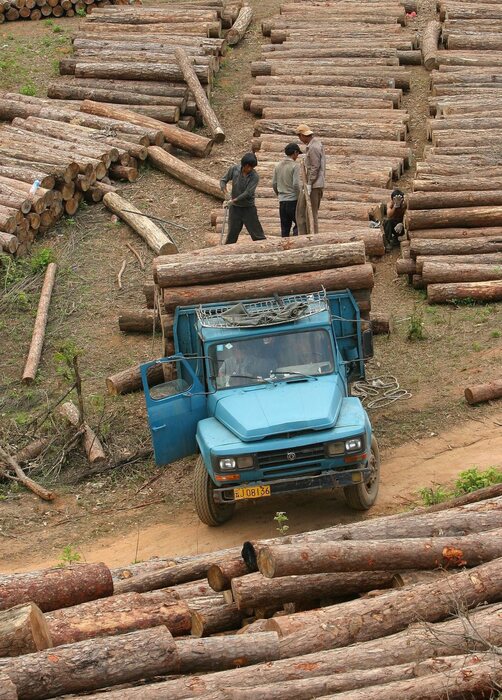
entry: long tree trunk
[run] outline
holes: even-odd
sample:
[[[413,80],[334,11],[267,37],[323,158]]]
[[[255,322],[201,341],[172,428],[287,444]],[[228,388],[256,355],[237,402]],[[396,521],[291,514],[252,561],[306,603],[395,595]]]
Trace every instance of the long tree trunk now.
[[[350,573],[326,573],[298,576],[285,576],[271,580],[258,573],[243,575],[232,579],[231,586],[234,599],[239,609],[251,609],[263,606],[296,602],[315,601],[326,598],[334,598],[380,588],[391,587],[394,580],[394,572],[365,571]]]
[[[18,695],[17,690],[15,686],[7,675],[0,671],[0,700],[18,700]]]
[[[206,282],[219,282],[239,280],[288,273],[327,269],[361,264],[365,262],[364,245],[361,241],[330,246],[322,245],[306,249],[242,255],[238,254],[226,256],[224,269],[222,269],[220,259],[199,258],[192,262],[186,261],[177,263],[173,258],[173,262],[162,261],[156,265],[154,275],[155,282],[161,287],[170,287],[191,284],[202,284]]]
[[[136,391],[142,388],[140,365],[137,365],[108,376],[106,380],[107,391],[112,395],[119,395]],[[150,387],[165,382],[163,366],[160,364],[152,366],[147,373]],[[172,348],[171,355],[175,348]]]
[[[227,33],[227,41],[230,46],[236,45],[243,38],[252,19],[253,15],[253,9],[249,6],[243,6],[240,10],[237,19]]]
[[[191,638],[177,640],[176,645],[179,661],[178,672],[182,674],[192,674],[196,672],[211,672],[248,666],[265,661],[272,661],[279,658],[279,638],[275,632],[261,632],[260,634],[238,635],[216,635],[211,637]]]
[[[239,556],[233,559],[210,566],[207,572],[208,583],[213,590],[219,592],[230,589],[232,580],[247,574],[248,570],[241,556]]]
[[[51,647],[53,643],[48,625],[43,613],[33,602],[19,605],[4,611],[0,612],[0,657],[17,656],[34,652]]]
[[[474,404],[497,399],[502,397],[502,379],[497,379],[484,384],[473,385],[465,389],[464,394],[466,399],[469,404]]]
[[[428,285],[427,290],[427,298],[429,303],[449,303],[461,299],[473,299],[477,301],[485,301],[489,302],[502,300],[502,281],[496,280],[497,281],[473,282],[461,282],[445,284],[436,284]]]
[[[486,237],[463,239],[450,239],[446,240],[424,239],[412,239],[410,245],[410,253],[412,258],[419,256],[470,255],[474,254],[497,253],[502,253],[502,237],[492,236],[494,237]],[[453,211],[461,211],[459,210],[450,210]]]
[[[267,624],[267,629],[278,632],[283,638],[281,642],[281,658],[296,656],[302,653],[343,646],[380,637],[400,631],[413,622],[420,620],[432,622],[443,619],[461,606],[467,608],[500,599],[499,579],[502,573],[502,560],[498,559],[470,570],[431,584],[424,584],[406,588],[371,599],[353,601],[313,611],[271,619]],[[346,626],[347,618],[357,620],[357,624]]]
[[[198,108],[202,115],[204,123],[208,128],[213,140],[217,143],[222,143],[225,139],[225,134],[210,104],[206,93],[201,84],[192,64],[192,62],[185,50],[181,47],[177,47],[174,51],[175,57],[184,79],[193,95]]]
[[[46,618],[54,646],[74,643],[87,639],[117,635],[138,630],[161,626],[166,626],[173,636],[189,635],[191,628],[191,619],[188,607],[185,602],[177,600],[172,592],[168,590],[155,592],[160,595],[154,597],[150,594],[127,593],[58,610],[48,614]]]
[[[16,574],[0,575],[0,610],[4,610],[23,603],[33,602],[44,612],[53,610],[112,595],[113,591],[113,583],[110,571],[104,564],[82,564]]]
[[[259,278],[255,280],[241,280],[237,286],[233,281],[220,284],[200,285],[196,284],[188,287],[172,287],[164,289],[164,307],[167,312],[171,312],[179,305],[193,304],[235,300],[245,298],[249,299],[270,296],[276,293],[282,295],[306,293],[318,291],[322,288],[331,291],[344,289],[361,290],[372,289],[374,282],[373,270],[370,263],[362,265],[350,265],[346,267],[308,272],[299,272],[295,274]]]
[[[446,209],[422,210],[408,210],[405,215],[406,228],[411,230],[429,228],[458,227],[500,226],[502,223],[502,206],[473,206],[471,207],[461,207]]]
[[[413,538],[401,541],[397,540],[392,541],[338,542],[302,546],[298,545],[269,546],[261,548],[258,557],[258,566],[261,573],[268,578],[329,572],[382,570],[393,571],[400,569],[432,569],[440,567],[449,568],[463,566],[475,566],[502,556],[502,528],[488,532],[462,537],[436,537],[424,539]]]
[[[157,700],[162,697],[168,697],[172,700],[182,700],[195,697],[208,697],[211,693],[227,687],[251,688],[266,683],[283,683],[293,680],[329,676],[334,677],[358,669],[361,674],[366,669],[381,668],[383,658],[389,666],[412,662],[416,663],[436,656],[465,654],[472,651],[485,649],[491,644],[497,647],[502,641],[502,606],[498,604],[472,611],[468,617],[456,618],[447,622],[434,624],[418,623],[397,634],[347,647],[312,653],[292,659],[285,659],[234,670],[176,679],[128,691],[127,700]],[[107,694],[90,696],[89,700],[122,700],[124,691],[112,691]],[[251,636],[258,637],[266,633],[262,632]]]
[[[164,255],[177,252],[176,244],[152,221],[135,206],[115,193],[106,193],[103,198],[104,205],[113,212],[133,228],[147,243],[152,250],[158,255]]]
[[[496,265],[465,265],[461,264],[455,265],[444,263],[426,261],[423,266],[422,273],[422,278],[425,284],[457,282],[477,282],[495,280],[502,280],[502,270],[500,266]]]
[[[178,661],[175,642],[165,626],[101,639],[93,639],[34,653],[0,662],[0,668],[16,686],[19,696],[25,700],[40,700],[70,693],[76,693],[153,677],[157,675],[170,673],[176,669]]]
[[[203,608],[198,610],[192,609],[192,623],[191,632],[194,637],[205,637],[220,632],[237,629],[240,627],[243,616],[235,604],[229,604]]]
[[[441,25],[439,21],[435,20],[430,20],[423,31],[421,48],[422,52],[423,64],[426,69],[430,71],[437,67],[437,58],[438,44],[441,31]]]
[[[152,146],[148,148],[148,154],[151,161],[158,169],[176,178],[187,185],[193,188],[214,196],[218,199],[223,200],[224,196],[218,181],[170,154],[160,147]]]

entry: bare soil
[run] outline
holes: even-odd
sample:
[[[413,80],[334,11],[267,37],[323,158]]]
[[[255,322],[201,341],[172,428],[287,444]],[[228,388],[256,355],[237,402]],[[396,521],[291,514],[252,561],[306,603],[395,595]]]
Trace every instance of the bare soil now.
[[[107,395],[104,381],[107,374],[161,354],[160,338],[120,334],[116,320],[120,309],[143,307],[142,284],[148,279],[152,255],[126,226],[113,223],[104,206],[84,206],[73,219],[65,220],[35,246],[33,255],[48,247],[54,251],[59,269],[42,363],[36,383],[27,389],[19,382],[29,341],[42,277],[22,268],[26,283],[21,292],[0,299],[0,439],[13,453],[33,437],[32,421],[65,392],[68,384],[58,371],[54,356],[62,342],[71,338],[79,348],[88,419],[100,435],[111,458],[122,457],[150,443],[142,394],[114,398]],[[287,511],[292,533],[360,517],[348,510],[338,494],[326,492],[252,502],[239,508],[233,521],[215,531],[198,523],[191,500],[192,458],[160,470],[148,459],[86,481],[87,463],[79,448],[65,455],[61,451],[70,434],[57,417],[49,418],[38,433],[50,435],[52,446],[32,471],[33,477],[51,485],[60,495],[49,505],[7,481],[0,482],[0,569],[7,571],[56,562],[64,546],[72,543],[88,561],[103,558],[110,564],[125,564],[154,555],[189,553],[239,543],[242,539],[274,535],[273,515],[279,510]],[[418,488],[453,479],[463,468],[501,466],[501,405],[467,406],[463,399],[464,386],[488,380],[499,373],[502,356],[502,305],[428,307],[423,294],[408,287],[405,279],[395,277],[396,252],[378,262],[372,308],[392,314],[394,330],[390,336],[375,338],[375,356],[368,366],[369,377],[392,373],[413,397],[369,413],[382,449],[383,477],[380,499],[372,514],[401,509],[416,500]],[[213,103],[228,136],[223,145],[215,147],[209,159],[189,161],[217,178],[249,148],[253,119],[241,106],[241,96],[252,83],[248,65],[260,53],[260,19],[277,11],[281,0],[251,0],[256,16],[246,40],[228,53],[214,86]],[[54,73],[53,61],[68,50],[68,36],[79,20],[56,20],[61,32],[44,22],[10,23],[0,27],[0,89],[19,89],[32,82],[40,96]],[[219,203],[147,167],[135,184],[121,186],[121,193],[144,211],[184,227],[165,226],[184,252],[200,246],[209,227],[209,212]],[[410,143],[419,156],[424,147],[428,76],[423,68],[413,68],[412,88],[403,105],[412,113]],[[423,324],[424,340],[412,342],[406,338],[411,322]],[[125,245],[128,241],[140,250],[147,264],[144,273]],[[127,261],[122,290],[117,287],[116,276],[123,260]],[[413,178],[409,171],[399,183],[406,190]],[[433,2],[423,0],[424,17],[429,16]]]

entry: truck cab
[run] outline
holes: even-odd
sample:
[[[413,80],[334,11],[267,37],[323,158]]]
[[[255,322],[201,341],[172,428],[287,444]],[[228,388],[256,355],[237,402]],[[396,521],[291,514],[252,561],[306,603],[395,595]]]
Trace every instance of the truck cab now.
[[[380,471],[378,445],[367,414],[359,399],[349,395],[351,382],[364,377],[364,360],[372,355],[371,330],[362,330],[358,306],[350,291],[326,292],[176,308],[173,327],[175,355],[142,365],[141,372],[156,462],[161,465],[198,452],[194,478],[194,501],[199,518],[209,526],[218,526],[232,517],[237,501],[268,497],[281,493],[341,487],[350,506],[358,510],[370,509],[377,497]],[[153,387],[149,381],[149,369],[162,362],[166,381]]]

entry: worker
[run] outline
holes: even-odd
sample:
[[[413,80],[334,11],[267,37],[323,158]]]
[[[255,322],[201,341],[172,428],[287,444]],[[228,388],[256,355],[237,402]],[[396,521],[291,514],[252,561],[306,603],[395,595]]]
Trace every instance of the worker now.
[[[301,151],[298,143],[290,143],[284,148],[285,157],[281,162],[276,165],[273,176],[272,185],[274,192],[278,197],[281,228],[281,237],[290,237],[291,228],[293,225],[293,236],[298,235],[298,228],[296,222],[296,210],[298,198],[300,190],[300,176],[298,167],[296,161]]]
[[[301,142],[306,145],[304,161],[306,170],[307,181],[306,188],[312,207],[314,230],[310,233],[318,233],[318,212],[323,193],[325,181],[326,159],[323,145],[319,138],[315,137],[311,128],[306,124],[301,124],[297,127],[296,132]],[[307,226],[307,219],[306,202],[304,188],[301,186],[296,213],[296,218],[299,234],[304,235],[308,233]]]
[[[227,195],[227,184],[231,182],[231,198],[224,201],[224,206],[228,207],[228,233],[225,243],[229,244],[236,243],[244,225],[253,240],[262,240],[266,238],[261,224],[259,220],[255,202],[255,193],[259,180],[259,176],[255,171],[257,160],[254,153],[247,153],[242,157],[240,165],[232,165],[219,183],[223,192]]]
[[[394,247],[399,245],[398,237],[404,233],[404,227],[403,222],[406,209],[406,205],[403,192],[396,188],[391,194],[390,202],[387,205],[386,217],[383,222],[384,228],[384,239],[386,251],[390,251]]]

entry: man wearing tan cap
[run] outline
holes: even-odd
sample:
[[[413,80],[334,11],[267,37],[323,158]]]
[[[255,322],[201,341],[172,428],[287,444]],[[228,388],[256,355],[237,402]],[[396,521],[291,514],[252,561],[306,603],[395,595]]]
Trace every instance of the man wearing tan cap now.
[[[323,145],[319,138],[315,137],[313,132],[307,124],[301,124],[297,127],[296,132],[301,142],[306,145],[306,150],[304,159],[307,175],[307,191],[311,201],[314,224],[314,229],[313,233],[318,233],[318,212],[323,193],[325,181],[326,159]],[[305,197],[301,189],[297,207],[296,216],[299,236],[307,234],[307,227],[306,204]]]

